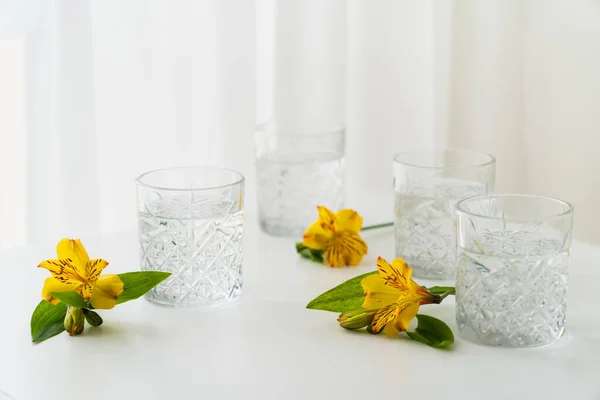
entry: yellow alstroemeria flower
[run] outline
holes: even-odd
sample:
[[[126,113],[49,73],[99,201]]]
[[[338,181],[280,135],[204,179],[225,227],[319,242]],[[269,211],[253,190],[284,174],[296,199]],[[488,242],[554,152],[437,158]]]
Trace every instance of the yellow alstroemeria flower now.
[[[362,229],[363,220],[361,216],[355,211],[351,209],[343,209],[334,214],[332,211],[323,206],[317,206],[319,219],[310,226],[303,235],[303,245],[312,249],[324,251],[325,260],[330,267],[337,267],[353,265],[358,265],[367,252],[368,247],[358,233]]]
[[[123,283],[118,275],[112,274],[101,275],[102,271],[109,263],[102,259],[91,260],[80,240],[62,239],[57,246],[58,259],[44,261],[38,266],[51,272],[52,277],[46,279],[42,291],[42,298],[54,304],[61,302],[51,293],[70,291],[74,291],[90,302],[95,309],[110,309],[114,307],[118,297],[123,291]]]
[[[416,315],[421,304],[439,303],[441,299],[416,283],[412,278],[412,270],[402,258],[395,259],[391,265],[379,256],[377,263],[379,274],[368,275],[361,282],[365,295],[363,308],[367,310],[378,310],[373,319],[371,326],[373,332],[378,333],[383,329],[388,336],[394,336],[403,331],[407,330],[410,322]]]

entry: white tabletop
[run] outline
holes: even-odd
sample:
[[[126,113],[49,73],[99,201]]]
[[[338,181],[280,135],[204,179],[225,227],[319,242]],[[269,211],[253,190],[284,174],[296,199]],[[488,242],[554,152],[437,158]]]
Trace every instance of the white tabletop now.
[[[143,300],[123,304],[112,310],[101,312],[105,322],[100,328],[89,328],[77,338],[64,333],[36,346],[30,342],[29,323],[31,314],[37,303],[46,271],[35,267],[40,261],[54,256],[54,244],[8,250],[0,253],[0,388],[18,400],[121,399],[298,399],[401,398],[416,396],[423,399],[600,399],[600,323],[597,294],[600,288],[600,247],[579,243],[573,245],[569,292],[567,332],[555,345],[530,349],[510,349],[486,347],[462,341],[458,336],[454,319],[453,298],[438,306],[424,306],[420,311],[442,318],[452,327],[457,339],[451,351],[437,350],[404,338],[391,339],[342,329],[336,323],[337,314],[305,309],[306,303],[317,295],[351,277],[374,269],[376,256],[393,259],[392,229],[365,233],[370,250],[362,265],[355,268],[332,269],[299,259],[295,253],[293,240],[269,237],[259,232],[253,220],[247,221],[245,234],[244,289],[243,300],[234,306],[212,311],[161,308]],[[106,272],[123,272],[138,269],[137,238],[135,232],[81,239],[92,257],[102,257],[112,262]]]

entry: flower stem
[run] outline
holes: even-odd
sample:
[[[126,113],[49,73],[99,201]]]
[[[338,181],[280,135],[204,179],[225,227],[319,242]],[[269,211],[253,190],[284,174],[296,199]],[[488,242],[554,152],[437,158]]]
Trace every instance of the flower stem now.
[[[448,296],[451,295],[455,295],[455,291],[454,289],[446,292],[441,295],[440,296],[440,302]]]
[[[394,222],[388,222],[384,223],[368,226],[362,228],[361,231],[363,231],[381,228],[393,226],[394,224]]]

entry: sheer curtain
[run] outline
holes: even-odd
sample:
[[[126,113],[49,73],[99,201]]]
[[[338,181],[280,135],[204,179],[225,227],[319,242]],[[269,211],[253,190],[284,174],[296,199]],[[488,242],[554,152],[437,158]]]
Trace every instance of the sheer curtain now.
[[[452,35],[449,70],[448,112],[444,121],[447,131],[443,133],[450,145],[477,147],[497,155],[497,190],[518,191],[560,197],[575,204],[574,236],[583,240],[600,243],[600,214],[596,208],[600,202],[600,157],[596,156],[600,140],[600,0],[576,0],[567,2],[558,0],[517,0],[482,2],[474,0],[457,0],[451,12]]]
[[[2,199],[18,195],[22,200],[9,205],[26,208],[17,220],[6,203],[0,246],[55,240],[64,236],[82,236],[133,229],[136,225],[134,177],[145,171],[167,166],[197,164],[224,165],[241,170],[252,170],[251,129],[254,122],[255,28],[254,3],[245,1],[169,1],[139,0],[117,1],[63,0],[51,1],[41,0],[22,3],[18,0],[0,3],[14,18],[3,18],[14,25],[8,39],[21,41],[23,48],[23,131],[2,135],[3,146],[13,146],[18,135],[25,137],[26,145],[20,157],[24,161],[26,184],[18,193],[2,192]],[[8,223],[27,227],[20,241],[15,238]],[[40,5],[44,7],[43,13],[34,12]]]
[[[254,205],[252,134],[254,122],[272,117],[276,109],[303,110],[316,104],[348,126],[347,152],[349,169],[348,205],[359,208],[371,222],[392,219],[391,156],[405,148],[428,146],[466,147],[494,153],[498,162],[497,189],[558,196],[576,204],[576,237],[600,243],[600,216],[593,207],[600,202],[600,157],[595,156],[600,140],[600,3],[596,0],[458,0],[454,1],[364,0],[205,0],[0,0],[0,226],[0,247],[51,241],[63,236],[82,236],[127,230],[135,228],[135,195],[133,177],[144,171],[171,165],[202,164],[223,165],[242,171],[248,178],[248,208]],[[314,84],[292,90],[295,77]],[[324,56],[333,61],[320,64]]]

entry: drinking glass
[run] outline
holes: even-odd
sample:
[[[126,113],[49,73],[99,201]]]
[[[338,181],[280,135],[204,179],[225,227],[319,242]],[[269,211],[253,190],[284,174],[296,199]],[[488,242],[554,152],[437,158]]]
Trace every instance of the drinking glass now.
[[[472,197],[459,202],[456,207],[458,226],[458,262],[456,284],[456,317],[460,335],[466,339],[490,345],[513,347],[527,347],[549,344],[558,339],[564,331],[567,304],[566,300],[573,214],[573,207],[563,200],[531,195],[510,195],[499,194]]]
[[[413,269],[414,276],[429,279],[454,279],[456,271],[456,230],[454,207],[457,201],[465,197],[482,194],[493,190],[495,178],[495,159],[490,155],[469,150],[453,149],[434,150],[430,149],[418,149],[397,154],[394,159],[395,220],[395,248],[397,257],[402,257]]]
[[[208,167],[182,167],[157,170],[145,173],[137,178],[138,214],[141,267],[143,271],[161,271],[172,272],[171,276],[148,293],[146,297],[149,301],[166,306],[200,308],[226,304],[236,299],[242,292],[242,255],[244,176],[233,170]]]
[[[343,208],[345,195],[345,167],[344,163],[345,131],[344,127],[336,123],[310,123],[283,125],[274,121],[258,125],[255,134],[256,156],[257,190],[260,226],[263,231],[272,235],[300,237],[310,224],[317,219],[317,205],[323,205],[335,211]]]

